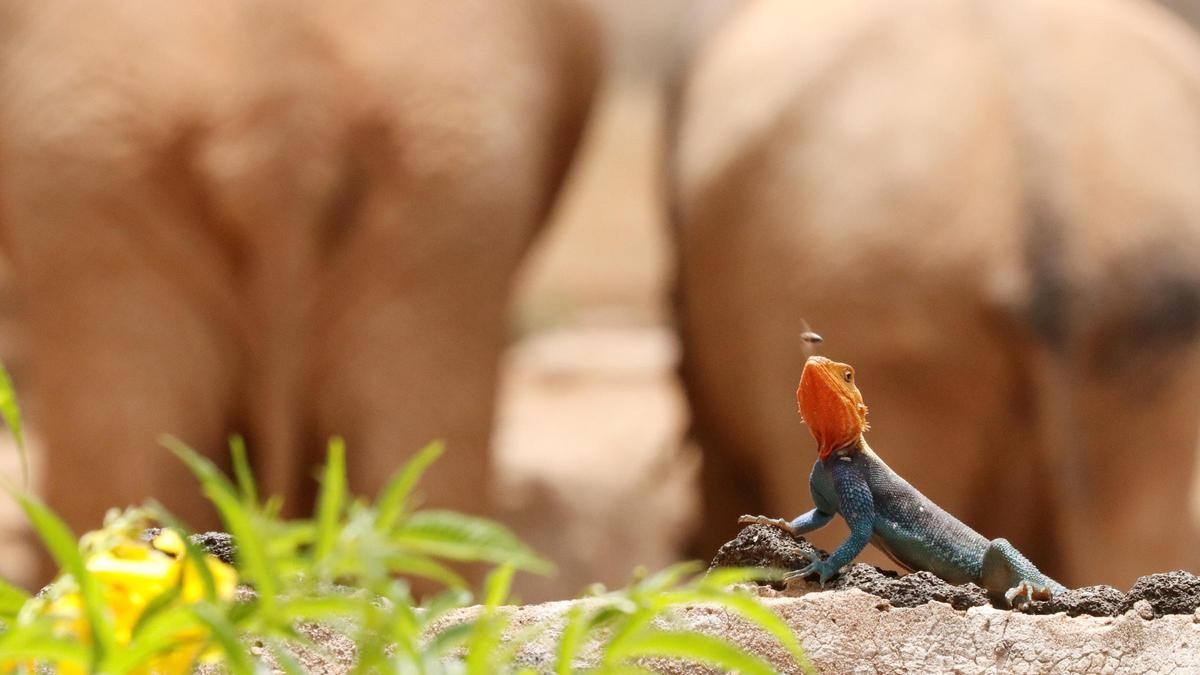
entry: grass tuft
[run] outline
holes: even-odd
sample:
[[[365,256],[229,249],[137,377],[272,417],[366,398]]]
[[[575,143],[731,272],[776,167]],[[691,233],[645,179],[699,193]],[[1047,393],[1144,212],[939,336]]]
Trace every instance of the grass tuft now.
[[[764,570],[721,570],[705,575],[696,563],[679,564],[653,574],[638,573],[629,588],[613,592],[600,591],[554,620],[519,628],[510,625],[511,585],[516,572],[550,573],[554,568],[502,525],[487,519],[448,511],[419,509],[416,488],[421,476],[445,450],[440,443],[429,444],[396,473],[373,503],[349,496],[343,441],[331,440],[313,519],[280,520],[277,500],[260,501],[242,440],[230,439],[235,480],[176,438],[168,437],[162,442],[194,472],[205,495],[215,504],[237,547],[232,569],[187,540],[180,523],[159,505],[109,514],[104,528],[78,539],[56,515],[31,495],[11,489],[63,574],[37,598],[0,582],[0,671],[32,673],[49,666],[61,673],[187,673],[201,661],[218,661],[233,675],[249,675],[264,670],[248,646],[258,643],[284,673],[302,673],[303,667],[288,645],[317,649],[298,627],[319,622],[343,630],[357,645],[356,673],[525,673],[534,668],[522,662],[522,646],[555,639],[553,672],[565,674],[594,663],[596,672],[646,672],[647,659],[677,659],[741,673],[771,673],[774,666],[721,637],[679,629],[681,609],[699,605],[721,608],[757,626],[782,644],[800,669],[813,669],[788,625],[755,597],[730,585],[771,576]],[[456,566],[464,562],[495,565],[482,587],[482,604],[470,620],[446,624],[447,614],[475,602]],[[417,578],[445,587],[417,602],[409,585]],[[234,601],[234,580],[254,589],[252,600]],[[149,542],[141,534],[153,523],[165,528]],[[0,376],[0,416],[4,414],[6,378]],[[19,414],[10,427],[20,430]]]

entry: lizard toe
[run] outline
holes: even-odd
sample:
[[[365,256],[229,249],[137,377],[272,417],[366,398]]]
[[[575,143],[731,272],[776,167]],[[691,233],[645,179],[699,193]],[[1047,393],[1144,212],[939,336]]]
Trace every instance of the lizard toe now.
[[[781,518],[772,518],[760,515],[747,515],[739,516],[738,524],[756,524],[779,528],[790,534],[795,534],[794,530],[789,522]]]
[[[783,578],[786,582],[790,583],[805,579],[806,578],[817,572],[817,563],[813,562],[803,568],[786,573]]]
[[[828,561],[816,559],[803,568],[789,572],[782,578],[789,583],[815,575],[817,575],[818,581],[822,586],[837,574],[838,570],[828,563]]]
[[[1030,596],[1032,600],[1036,600],[1043,601],[1052,599],[1053,595],[1052,589],[1047,585],[1033,585],[1031,588]]]
[[[1015,609],[1019,609],[1025,606],[1034,598],[1040,598],[1039,590],[1044,590],[1048,595],[1048,589],[1038,589],[1025,580],[1023,580],[1005,592],[1005,598],[1009,606]]]
[[[823,586],[838,573],[838,569],[826,561],[822,561],[815,564],[818,566],[819,579],[819,583]]]

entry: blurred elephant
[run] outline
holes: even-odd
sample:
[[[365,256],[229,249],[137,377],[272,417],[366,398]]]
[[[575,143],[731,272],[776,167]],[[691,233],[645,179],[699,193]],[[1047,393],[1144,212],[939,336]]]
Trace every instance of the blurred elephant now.
[[[903,477],[988,536],[1007,536],[1051,574],[1067,582],[1128,584],[1140,574],[1198,564],[1200,545],[1189,511],[1200,404],[1200,50],[1190,33],[1159,7],[1122,0],[1017,0],[1002,2],[757,0],[738,4],[701,44],[682,77],[671,168],[680,254],[680,319],[695,430],[704,447],[705,546],[709,550],[735,532],[738,513],[759,512],[791,517],[810,507],[807,483],[814,445],[797,417],[793,395],[805,355],[800,337],[806,319],[824,338],[827,355],[854,364],[871,413],[870,442]],[[845,530],[820,541],[836,544]]]
[[[485,509],[490,467],[488,448],[498,356],[506,336],[506,304],[513,271],[552,203],[585,121],[598,66],[598,42],[590,17],[566,0],[453,1],[191,0],[161,3],[2,0],[0,14],[9,21],[0,53],[0,197],[3,240],[26,305],[23,327],[29,371],[29,408],[47,446],[47,500],[76,528],[98,525],[106,508],[157,497],[201,528],[215,524],[192,477],[156,440],[170,432],[221,461],[228,432],[245,431],[263,491],[284,496],[289,514],[308,508],[327,436],[345,435],[352,489],[372,494],[411,452],[435,437],[445,438],[450,451],[423,484],[431,503],[472,511]]]

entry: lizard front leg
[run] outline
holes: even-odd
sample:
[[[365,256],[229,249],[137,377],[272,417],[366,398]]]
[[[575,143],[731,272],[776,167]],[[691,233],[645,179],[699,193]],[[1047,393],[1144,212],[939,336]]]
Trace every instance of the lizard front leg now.
[[[790,522],[780,518],[771,518],[764,516],[743,515],[737,521],[742,524],[758,524],[780,528],[793,536],[799,536],[823,527],[832,519],[833,514],[817,509],[813,509],[797,517]]]
[[[834,552],[827,560],[812,558],[809,566],[785,575],[785,580],[807,577],[812,574],[818,574],[820,583],[824,583],[837,574],[839,570],[859,555],[869,542],[873,533],[876,511],[872,493],[866,478],[850,464],[837,459],[833,463],[832,473],[839,503],[839,509],[850,528],[851,534]]]

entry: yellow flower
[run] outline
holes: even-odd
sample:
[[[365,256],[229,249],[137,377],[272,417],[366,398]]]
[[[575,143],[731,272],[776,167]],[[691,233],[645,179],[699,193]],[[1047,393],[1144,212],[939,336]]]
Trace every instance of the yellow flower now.
[[[87,541],[103,543],[85,547],[85,566],[98,582],[118,647],[128,645],[132,640],[134,627],[150,603],[172,589],[180,591],[171,602],[180,605],[194,604],[206,599],[206,585],[195,560],[187,557],[185,541],[175,531],[164,529],[152,542],[144,542],[129,532],[104,537],[92,536]],[[38,615],[53,618],[57,632],[63,635],[72,635],[86,643],[91,639],[80,593],[74,580],[65,575],[53,583],[47,599],[35,598],[32,602],[44,603]],[[180,629],[175,636],[175,647],[151,661],[137,673],[187,673],[192,662],[207,655],[201,653],[207,632],[195,627]],[[237,582],[236,570],[213,556],[205,554],[202,561],[212,578],[216,601],[232,601]],[[62,663],[57,672],[68,674],[75,672],[74,668]]]

